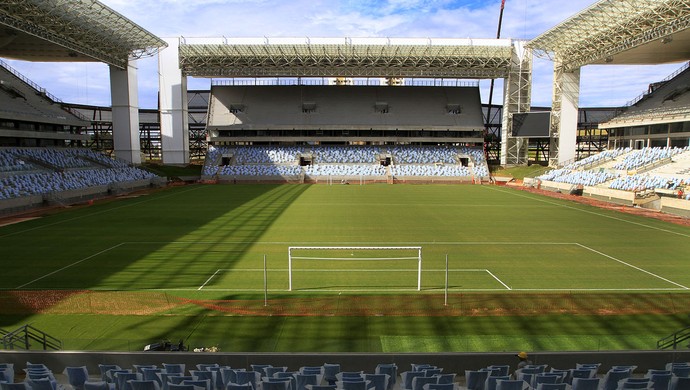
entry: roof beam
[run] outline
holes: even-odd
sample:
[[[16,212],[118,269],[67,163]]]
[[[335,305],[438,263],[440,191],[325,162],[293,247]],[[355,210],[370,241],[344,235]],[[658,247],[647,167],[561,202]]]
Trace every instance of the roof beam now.
[[[382,77],[477,78],[502,78],[508,74],[511,63],[512,47],[508,39],[500,44],[473,45],[349,44],[188,44],[182,43],[179,48],[180,67],[185,75],[201,77]]]
[[[76,55],[81,55],[125,69],[129,58],[139,58],[155,54],[159,48],[167,46],[165,42],[98,1],[18,0],[6,0],[0,10],[0,24],[4,25],[59,46]]]
[[[537,56],[548,58],[553,60],[557,57],[562,63],[566,71],[573,70],[588,64],[605,62],[621,52],[635,48],[685,30],[690,27],[690,0],[602,0],[529,42],[526,47],[532,48]]]

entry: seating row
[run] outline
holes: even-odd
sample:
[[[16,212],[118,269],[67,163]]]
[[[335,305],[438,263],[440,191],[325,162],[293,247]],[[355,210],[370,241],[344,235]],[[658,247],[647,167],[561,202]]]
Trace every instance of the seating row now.
[[[682,186],[690,183],[686,183],[684,179],[675,177],[656,176],[641,174],[642,175],[620,176],[618,177],[609,184],[609,188],[630,191],[639,191],[656,188],[661,189],[676,190]]]
[[[628,147],[626,148],[621,148],[609,150],[604,151],[575,162],[565,165],[564,168],[570,170],[576,170],[582,167],[591,166],[613,159],[621,155],[629,153],[633,148]]]
[[[690,150],[690,147],[679,148],[675,147],[666,147],[662,148],[656,147],[649,147],[632,151],[625,156],[622,161],[613,166],[613,169],[622,170],[632,170],[655,162],[663,159],[670,158],[676,155],[684,152]]]
[[[125,168],[129,166],[126,162],[114,159],[102,154],[89,149],[81,148],[0,148],[0,172],[9,172],[16,171],[21,172],[29,170],[42,169],[34,164],[30,161],[35,161],[42,165],[51,169],[59,170],[85,168],[101,168],[105,167],[116,168]]]
[[[277,367],[267,364],[251,364],[249,369],[228,367],[215,364],[200,364],[186,372],[186,364],[138,365],[125,369],[113,364],[99,364],[98,376],[90,376],[85,366],[67,367],[62,371],[66,380],[60,383],[50,369],[42,364],[26,363],[24,382],[15,382],[13,364],[0,364],[0,389],[5,390],[60,390],[68,386],[75,390],[421,390],[528,390],[620,390],[637,389],[660,390],[690,390],[690,363],[668,363],[661,369],[648,370],[643,376],[633,374],[637,367],[633,365],[612,366],[606,373],[599,374],[600,364],[577,364],[575,368],[565,369],[550,368],[546,365],[526,365],[511,373],[509,365],[493,365],[477,370],[465,370],[463,387],[456,374],[444,372],[444,368],[426,364],[412,364],[410,370],[399,373],[396,363],[378,364],[371,373],[342,371],[338,363],[327,363],[320,366],[305,366],[290,372],[287,367]]]
[[[595,186],[617,178],[621,175],[606,171],[589,171],[573,170],[564,168],[560,169],[552,170],[544,174],[537,177],[537,179],[577,185]]]
[[[203,171],[203,175],[212,175],[216,173],[221,156],[234,156],[234,165],[271,164],[297,164],[298,156],[309,155],[314,165],[331,166],[338,164],[376,164],[381,155],[390,155],[395,166],[410,164],[458,164],[458,156],[468,156],[475,168],[474,174],[480,176],[489,176],[483,151],[476,148],[460,147],[400,145],[391,147],[370,145],[358,146],[265,146],[209,147],[205,165]],[[351,169],[350,168],[324,168],[330,171],[334,169]],[[338,175],[331,172],[325,175]],[[314,169],[319,172],[319,167]]]
[[[153,179],[156,175],[140,169],[131,167],[123,168],[91,169],[60,172],[47,172],[11,175],[0,179],[0,199],[7,199],[17,197],[44,194],[55,192],[78,189],[95,186],[109,185],[113,183]]]

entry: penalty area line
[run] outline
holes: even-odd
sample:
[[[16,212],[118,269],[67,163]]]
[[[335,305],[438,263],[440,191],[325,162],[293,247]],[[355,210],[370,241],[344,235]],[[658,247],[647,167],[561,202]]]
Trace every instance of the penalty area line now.
[[[198,291],[202,290],[215,276],[223,269],[218,269],[199,287],[198,287],[197,291]]]
[[[681,288],[685,290],[690,290],[690,287],[688,287],[670,280],[661,276],[651,272],[644,269],[621,260],[602,252],[594,249],[582,244],[577,243],[577,245],[585,249],[603,256],[629,267],[657,278],[666,282],[672,284]]]
[[[486,272],[502,285],[508,290],[512,290],[512,288],[507,285],[500,279],[491,272],[490,270],[486,269],[485,270]]]

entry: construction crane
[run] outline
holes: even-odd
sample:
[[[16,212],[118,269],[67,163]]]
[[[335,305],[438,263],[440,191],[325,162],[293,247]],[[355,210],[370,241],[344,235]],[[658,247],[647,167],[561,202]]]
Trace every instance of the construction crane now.
[[[495,79],[491,79],[487,112],[485,123],[485,134],[484,151],[486,160],[488,161],[488,152],[486,142],[486,135],[488,134],[489,122],[491,119],[491,114],[493,94]],[[496,39],[500,39],[502,23],[505,5],[506,0],[501,1],[500,11],[497,30]]]

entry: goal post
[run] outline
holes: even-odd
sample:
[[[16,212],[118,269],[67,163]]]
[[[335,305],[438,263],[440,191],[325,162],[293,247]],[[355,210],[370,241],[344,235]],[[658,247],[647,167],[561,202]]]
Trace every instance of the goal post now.
[[[422,246],[296,246],[288,248],[288,277],[289,283],[288,290],[293,291],[293,260],[310,260],[333,261],[379,261],[402,260],[417,260],[417,291],[421,291],[422,259]],[[295,252],[303,251],[319,251],[317,252],[338,251],[411,251],[417,255],[409,256],[367,257],[341,257],[335,256],[331,257],[325,256],[311,256],[295,255]]]

